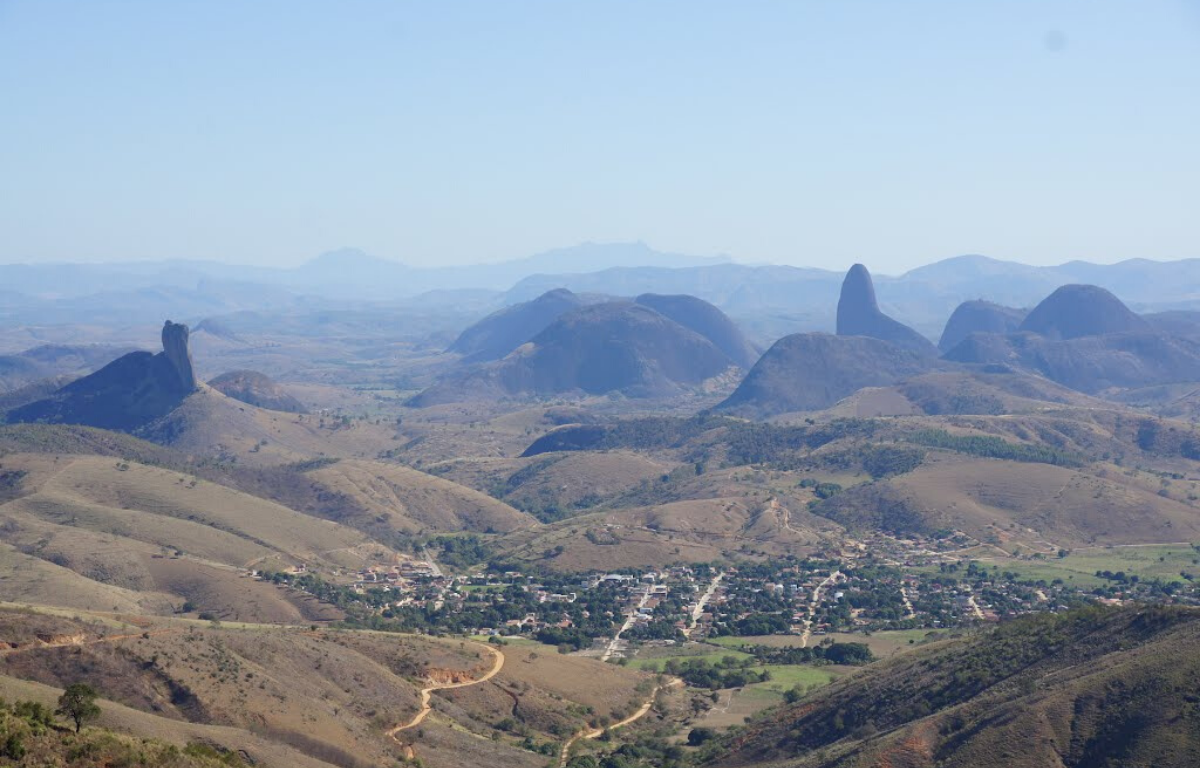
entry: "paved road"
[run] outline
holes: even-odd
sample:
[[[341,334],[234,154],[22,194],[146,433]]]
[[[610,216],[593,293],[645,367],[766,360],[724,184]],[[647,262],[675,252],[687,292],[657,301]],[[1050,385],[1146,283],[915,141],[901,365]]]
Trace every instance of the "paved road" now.
[[[601,661],[607,661],[616,651],[621,634],[631,628],[636,620],[639,611],[643,609],[651,596],[649,589],[647,591],[640,600],[636,608],[626,619],[620,628],[607,645],[604,652],[601,657]]]
[[[725,572],[721,572],[716,575],[705,593],[701,596],[692,612],[690,624],[684,631],[684,635],[689,638],[695,629],[700,618],[703,613],[706,606],[712,598],[725,574]]]
[[[801,647],[807,647],[811,634],[813,619],[815,615],[815,611],[821,600],[821,591],[826,588],[836,583],[844,577],[840,570],[835,570],[825,579],[814,588],[808,610],[808,614],[805,620],[805,628],[801,638]]]

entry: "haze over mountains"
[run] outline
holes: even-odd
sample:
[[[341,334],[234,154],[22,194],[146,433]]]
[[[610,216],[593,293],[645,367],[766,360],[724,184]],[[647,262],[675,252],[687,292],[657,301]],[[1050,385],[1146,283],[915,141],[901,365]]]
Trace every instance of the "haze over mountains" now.
[[[409,403],[421,406],[455,401],[484,399],[514,395],[546,395],[579,392],[595,395],[617,392],[643,397],[673,395],[682,387],[696,386],[738,364],[711,339],[639,301],[610,301],[569,309],[571,304],[550,296],[529,303],[539,312],[550,301],[563,311],[549,325],[511,350],[503,360],[486,367],[470,368],[421,393]],[[694,299],[690,302],[667,301],[664,308],[679,319],[716,336],[720,343],[742,359],[750,354],[748,344],[716,308]],[[527,328],[524,311],[513,316],[489,317],[482,322],[488,327],[511,320],[523,333]],[[504,334],[510,344],[523,334]]]
[[[236,287],[238,311],[204,312],[195,324],[119,319],[121,290],[80,304],[110,307],[83,324],[56,312],[71,300],[18,298],[0,337],[14,351],[0,363],[0,599],[31,607],[0,609],[0,694],[51,701],[80,676],[103,688],[106,725],[184,745],[198,739],[266,764],[346,768],[418,760],[432,767],[743,766],[1006,765],[1008,757],[1083,766],[1096,755],[1125,755],[1129,764],[1190,768],[1195,751],[1194,698],[1196,548],[1200,527],[1200,312],[1180,308],[1140,315],[1118,291],[1076,281],[1046,287],[1030,300],[1000,304],[1006,266],[967,259],[876,281],[862,264],[841,275],[729,264],[614,269],[560,277],[543,293],[513,302],[537,277],[509,291],[450,288],[403,300],[345,299],[357,279],[337,274],[346,253],[321,260],[330,295],[309,300],[283,287],[254,306],[252,283]],[[962,290],[973,291],[922,334],[897,308],[925,303],[923,315]],[[363,275],[386,287],[394,267],[366,262]],[[164,303],[188,292],[144,288]],[[1104,600],[1125,608],[1066,608]],[[659,290],[691,281],[696,293]]]
[[[171,315],[195,325],[204,318],[243,311],[291,314],[361,308],[363,300],[408,311],[431,307],[420,295],[433,291],[454,291],[430,296],[442,312],[453,312],[455,304],[494,310],[534,298],[562,287],[575,293],[633,297],[645,293],[696,296],[747,322],[757,341],[768,343],[789,330],[836,330],[835,310],[824,299],[844,280],[841,272],[786,266],[751,266],[717,258],[661,253],[642,244],[586,244],[503,263],[438,269],[416,269],[350,249],[332,252],[291,270],[214,263],[176,261],[93,264],[0,265],[0,284],[5,286],[0,308],[0,325],[61,323],[65,321],[152,322]],[[1071,262],[1054,267],[1036,267],[979,256],[958,256],[915,269],[901,276],[876,276],[875,286],[883,312],[935,339],[951,311],[965,300],[982,299],[1010,307],[1031,307],[1062,284],[1093,284],[1115,292],[1137,312],[1200,308],[1193,286],[1200,284],[1200,260],[1161,262],[1135,259],[1110,265]]]

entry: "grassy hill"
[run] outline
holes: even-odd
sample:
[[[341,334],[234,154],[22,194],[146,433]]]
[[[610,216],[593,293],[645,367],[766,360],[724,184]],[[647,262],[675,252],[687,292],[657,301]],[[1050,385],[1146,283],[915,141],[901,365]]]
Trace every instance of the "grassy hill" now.
[[[674,468],[596,502],[586,516],[537,532],[529,555],[562,546],[568,552],[590,549],[591,538],[577,538],[588,529],[607,528],[602,538],[614,553],[634,535],[659,540],[659,555],[689,560],[687,544],[709,546],[705,555],[742,549],[730,536],[729,526],[707,511],[701,500],[731,504],[741,524],[765,544],[810,541],[823,530],[882,531],[898,534],[959,530],[1013,552],[1050,552],[1061,546],[1176,542],[1200,538],[1200,478],[1194,473],[1194,456],[1200,456],[1200,439],[1194,426],[1122,410],[1081,406],[1072,400],[1018,413],[917,415],[901,418],[838,418],[835,412],[793,423],[760,424],[719,417],[627,419],[561,427],[533,441],[525,453],[551,470],[568,455],[576,468],[619,452],[639,455]],[[762,512],[769,497],[779,499],[792,515],[787,526],[777,522],[771,534]],[[835,483],[839,492],[816,496],[798,484],[807,481]],[[659,522],[677,501],[691,505],[683,520]],[[807,513],[825,518],[824,526]]]
[[[363,515],[373,518],[376,523],[383,522],[392,530],[407,533],[438,531],[469,531],[502,533],[537,524],[533,517],[483,493],[445,479],[402,466],[362,460],[345,460],[307,472],[306,476],[330,493],[342,495]]]
[[[536,643],[494,649],[472,641],[360,631],[146,619],[86,613],[80,618],[0,609],[0,692],[1,696],[49,699],[54,690],[82,679],[100,691],[107,724],[183,745],[205,733],[209,742],[244,752],[256,762],[271,765],[335,765],[344,768],[392,764],[417,756],[429,766],[473,766],[484,760],[499,766],[544,766],[548,750],[589,723],[618,719],[645,699],[649,676],[638,671],[603,667],[592,659],[561,657]],[[431,692],[432,711],[423,716],[423,688],[454,683],[460,686]],[[291,763],[289,755],[298,750],[310,758]]]
[[[13,587],[4,594],[9,599],[58,605],[95,606],[160,614],[189,601],[196,609],[226,617],[262,621],[295,621],[336,618],[337,613],[269,584],[250,581],[245,573],[251,568],[284,568],[299,565],[337,569],[358,567],[375,562],[390,562],[394,553],[359,531],[294,511],[277,503],[167,468],[100,456],[16,453],[3,456],[3,471],[18,479],[8,501],[0,505],[0,578]]]
[[[1200,610],[1172,608],[1092,609],[1057,615],[1041,615],[1018,620],[972,638],[946,642],[874,667],[854,678],[834,684],[796,704],[772,711],[725,741],[706,763],[715,766],[843,767],[902,766],[908,768],[1018,766],[1114,766],[1170,768],[1195,765],[1200,758],[1200,718],[1195,681],[1200,668]]]

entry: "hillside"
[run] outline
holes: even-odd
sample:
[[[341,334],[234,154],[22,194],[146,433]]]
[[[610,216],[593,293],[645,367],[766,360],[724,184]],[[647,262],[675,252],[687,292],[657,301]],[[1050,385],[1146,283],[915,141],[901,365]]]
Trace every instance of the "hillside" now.
[[[49,705],[34,698],[10,704],[0,702],[0,731],[5,737],[1,758],[8,765],[32,765],[35,759],[38,765],[71,768],[88,768],[117,765],[133,768],[226,768],[245,765],[240,753],[219,751],[201,742],[192,742],[183,747],[161,741],[125,736],[104,728],[89,727],[77,736],[70,728],[56,723]]]
[[[1118,611],[1093,608],[1057,615],[1043,615],[1017,620],[976,637],[947,643],[875,667],[793,705],[770,712],[724,742],[705,764],[719,766],[831,767],[903,766],[907,768],[1019,766],[1127,766],[1131,768],[1184,768],[1200,761],[1200,713],[1196,706],[1195,676],[1200,672],[1200,612],[1193,609],[1133,608]]]
[[[306,472],[306,477],[318,486],[317,495],[335,495],[344,499],[338,514],[339,521],[359,527],[370,527],[381,524],[389,531],[402,533],[471,531],[487,533],[502,533],[536,525],[536,519],[485,494],[456,483],[403,466],[358,460],[344,460]]]
[[[527,646],[496,647],[466,640],[362,631],[138,619],[136,624],[106,615],[67,616],[0,609],[0,696],[54,701],[56,688],[82,679],[101,692],[102,725],[182,745],[195,740],[242,752],[252,764],[358,768],[417,759],[434,768],[466,768],[484,763],[502,768],[542,768],[546,757],[523,743],[526,734],[536,744],[553,743],[596,719],[631,710],[644,700],[648,674],[601,665],[595,660],[537,653]]]
[[[733,362],[707,339],[647,307],[627,302],[609,302],[580,308],[564,315],[503,361],[473,368],[450,376],[408,401],[411,406],[424,407],[443,403],[516,396],[542,396],[565,393],[603,394],[616,391],[632,397],[664,397],[696,387],[731,368]]]
[[[392,552],[353,529],[305,515],[282,505],[169,469],[102,457],[16,453],[3,456],[5,478],[16,478],[0,506],[4,550],[0,559],[0,581],[8,585],[6,598],[53,605],[96,606],[145,613],[167,613],[187,602],[197,609],[228,618],[257,621],[297,621],[338,617],[337,611],[271,585],[247,579],[250,568],[288,568],[301,565],[330,568],[353,568],[391,560]]]
[[[760,418],[783,413],[824,409],[865,387],[890,385],[902,379],[935,369],[938,364],[926,356],[888,342],[864,336],[836,336],[814,333],[792,335],[779,340],[761,357],[731,396],[717,406],[717,410],[733,414]]]

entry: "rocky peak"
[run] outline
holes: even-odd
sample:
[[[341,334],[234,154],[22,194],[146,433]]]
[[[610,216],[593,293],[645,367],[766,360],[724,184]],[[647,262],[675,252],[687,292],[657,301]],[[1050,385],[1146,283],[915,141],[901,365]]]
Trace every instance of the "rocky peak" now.
[[[191,392],[198,387],[188,346],[189,330],[188,326],[167,320],[162,330],[162,336],[163,354],[174,370],[184,391]]]
[[[848,272],[843,283],[837,310],[837,336],[864,336],[887,341],[923,355],[936,355],[936,349],[930,341],[912,329],[886,315],[879,309],[870,273],[863,264],[854,264]]]
[[[871,276],[866,267],[861,264],[853,264],[843,281],[837,313],[837,334],[842,335],[866,335],[852,329],[861,326],[864,316],[877,314],[879,310]]]

